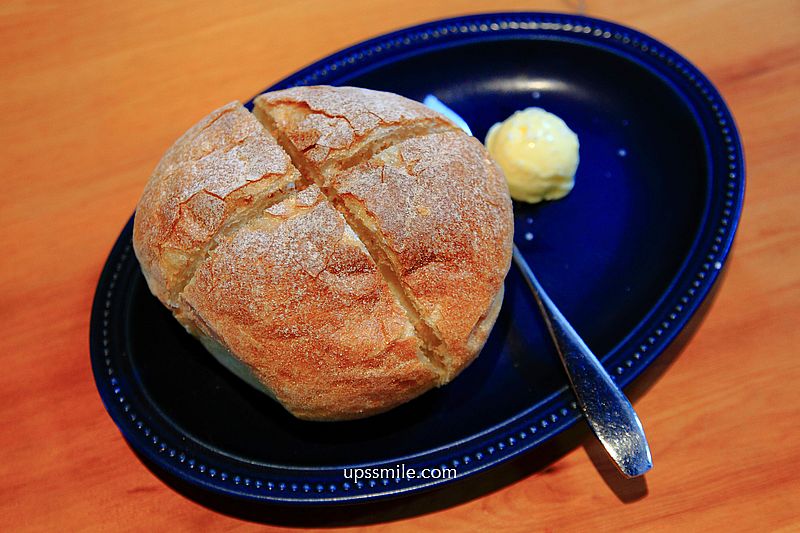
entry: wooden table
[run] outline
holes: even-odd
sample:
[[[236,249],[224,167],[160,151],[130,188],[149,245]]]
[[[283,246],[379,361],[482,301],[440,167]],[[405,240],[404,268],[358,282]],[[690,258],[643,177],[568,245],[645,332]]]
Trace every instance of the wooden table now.
[[[102,407],[92,379],[88,350],[89,311],[95,284],[110,247],[132,211],[146,179],[166,147],[193,122],[223,102],[244,98],[317,58],[364,38],[425,20],[471,12],[518,9],[576,11],[579,2],[405,1],[349,1],[206,2],[202,4],[155,2],[3,2],[0,6],[2,194],[0,215],[0,530],[141,530],[254,529],[256,518],[272,526],[377,524],[386,529],[486,530],[683,529],[800,529],[800,126],[800,4],[795,0],[762,2],[705,0],[588,2],[587,13],[636,27],[670,44],[706,72],[731,105],[745,142],[748,172],[746,207],[727,276],[705,319],[681,352],[661,360],[632,391],[646,425],[657,465],[644,481],[625,481],[612,472],[585,429],[572,430],[564,439],[488,474],[439,492],[373,507],[314,513],[286,510],[255,513],[233,508],[211,510],[165,485],[135,457]]]

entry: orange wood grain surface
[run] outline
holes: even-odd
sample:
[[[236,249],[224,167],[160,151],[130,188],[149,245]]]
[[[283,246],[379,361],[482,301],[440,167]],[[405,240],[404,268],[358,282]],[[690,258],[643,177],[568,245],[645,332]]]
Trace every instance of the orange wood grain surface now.
[[[703,322],[630,391],[648,432],[657,466],[643,481],[625,481],[616,476],[583,426],[569,432],[564,438],[490,473],[435,493],[375,506],[322,512],[221,507],[169,487],[133,454],[102,407],[90,372],[88,338],[89,314],[95,284],[110,247],[132,211],[150,171],[173,140],[208,111],[231,99],[244,99],[303,65],[354,42],[400,27],[440,17],[491,10],[578,10],[579,2],[408,1],[141,2],[0,2],[0,167],[3,190],[0,207],[0,530],[245,530],[276,526],[331,525],[406,530],[721,530],[800,530],[800,147],[800,3],[794,0],[587,1],[586,13],[630,25],[668,43],[705,71],[731,106],[744,139],[748,171],[745,211],[727,274]]]

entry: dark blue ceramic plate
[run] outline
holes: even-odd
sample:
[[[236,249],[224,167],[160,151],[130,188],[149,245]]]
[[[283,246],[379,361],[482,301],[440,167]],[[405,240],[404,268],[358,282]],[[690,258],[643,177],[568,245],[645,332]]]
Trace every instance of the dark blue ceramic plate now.
[[[742,203],[745,172],[740,141],[728,109],[710,82],[681,56],[648,36],[615,24],[577,16],[521,13],[472,16],[424,24],[367,41],[325,58],[278,83],[271,89],[308,84],[352,85],[396,92],[417,100],[432,92],[466,119],[481,140],[491,124],[522,108],[538,105],[561,116],[581,138],[581,161],[574,191],[563,200],[536,206],[515,205],[517,242],[550,295],[621,386],[630,383],[673,340],[710,290],[730,249]],[[91,321],[91,354],[97,385],[107,409],[132,447],[167,473],[211,491],[250,499],[280,502],[323,503],[374,499],[418,490],[452,481],[436,479],[373,479],[355,483],[343,478],[343,468],[351,466],[424,468],[445,466],[457,469],[458,480],[530,450],[576,422],[581,417],[529,291],[512,265],[502,312],[482,355],[453,383],[386,414],[361,421],[341,423],[302,423],[222,369],[149,293],[131,249],[130,221],[115,245],[99,281]]]

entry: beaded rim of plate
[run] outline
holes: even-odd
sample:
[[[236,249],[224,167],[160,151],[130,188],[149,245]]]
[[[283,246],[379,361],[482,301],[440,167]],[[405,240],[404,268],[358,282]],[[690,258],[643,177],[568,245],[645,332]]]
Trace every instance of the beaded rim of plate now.
[[[386,497],[411,492],[466,477],[518,455],[566,429],[582,416],[572,395],[566,390],[548,399],[546,412],[531,417],[532,408],[478,435],[457,443],[458,457],[447,446],[383,463],[357,465],[372,468],[393,468],[400,459],[418,470],[425,468],[458,468],[457,477],[446,479],[373,479],[351,483],[341,481],[342,469],[353,465],[301,469],[258,464],[263,476],[216,465],[213,451],[189,450],[159,434],[132,405],[117,372],[110,331],[111,310],[119,277],[124,267],[137,267],[131,253],[131,219],[116,244],[100,280],[92,312],[91,349],[96,382],[106,407],[128,441],[146,457],[173,474],[215,492],[258,500],[288,503],[331,503]],[[688,256],[704,258],[692,273],[684,263],[670,302],[660,301],[642,323],[654,324],[635,337],[627,339],[611,351],[604,364],[622,387],[634,379],[668,344],[696,310],[716,279],[730,250],[741,210],[744,190],[744,164],[741,144],[732,117],[721,97],[705,76],[679,54],[640,32],[605,21],[574,15],[535,13],[501,13],[453,18],[419,25],[377,37],[341,51],[303,69],[271,87],[269,91],[299,85],[330,84],[366,64],[416,49],[426,49],[437,43],[467,41],[486,34],[536,37],[571,36],[584,43],[601,43],[626,50],[627,56],[646,64],[659,63],[693,90],[714,118],[724,149],[724,207],[712,228],[704,231],[713,237],[706,250],[699,252],[699,239]],[[721,170],[716,168],[711,180],[718,181]],[[291,475],[300,470],[308,475]]]

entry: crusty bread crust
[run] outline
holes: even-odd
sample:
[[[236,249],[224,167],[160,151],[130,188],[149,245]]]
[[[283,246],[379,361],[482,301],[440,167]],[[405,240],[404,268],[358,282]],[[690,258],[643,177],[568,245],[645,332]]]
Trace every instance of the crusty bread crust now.
[[[472,361],[477,353],[469,344],[470,336],[481,317],[486,315],[500,290],[509,267],[513,230],[513,220],[505,180],[478,141],[457,130],[408,139],[381,152],[368,161],[331,177],[326,183],[364,225],[370,229],[376,243],[385,255],[419,315],[442,344],[436,352],[446,371],[447,380],[451,379]]]
[[[487,340],[502,303],[504,278],[510,265],[513,230],[511,204],[503,177],[480,143],[455,128],[449,121],[422,105],[393,94],[352,88],[306,87],[264,94],[256,99],[255,118],[236,101],[208,115],[177,141],[155,170],[140,201],[134,224],[134,248],[151,290],[225,366],[284,405],[296,417],[312,420],[357,419],[388,410],[452,379],[472,361]]]
[[[253,116],[239,102],[232,102],[210,114],[179,138],[166,153],[152,175],[138,204],[133,229],[134,248],[151,291],[168,307],[176,309],[178,295],[218,234],[228,226],[235,225],[249,209],[263,205],[298,181],[299,175],[286,154]]]
[[[438,383],[438,373],[421,355],[420,342],[402,308],[397,304],[365,248],[335,209],[322,196],[314,186],[266,210],[262,215],[247,222],[233,235],[223,238],[198,270],[181,297],[206,324],[213,324],[215,337],[251,369],[257,378],[296,417],[316,420],[358,418],[380,412],[413,398]]]
[[[255,112],[260,119],[269,119],[271,129],[279,132],[301,153],[306,164],[320,170],[330,170],[368,158],[373,153],[408,137],[427,134],[431,132],[456,129],[448,119],[424,105],[396,94],[351,87],[310,86],[293,88],[265,93],[255,99]]]

